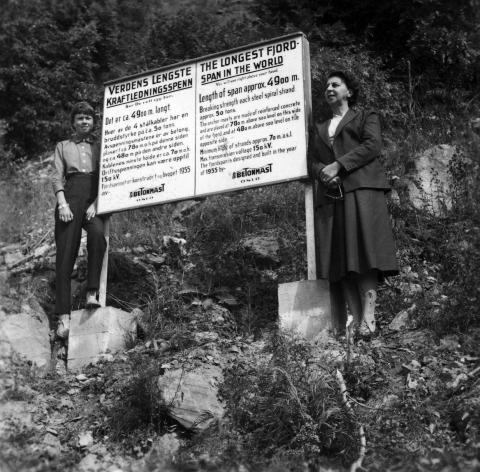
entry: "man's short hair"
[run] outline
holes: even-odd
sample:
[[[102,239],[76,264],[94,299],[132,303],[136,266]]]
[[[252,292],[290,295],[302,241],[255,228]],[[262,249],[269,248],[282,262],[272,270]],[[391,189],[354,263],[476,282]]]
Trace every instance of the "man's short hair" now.
[[[74,104],[71,110],[70,117],[71,121],[71,125],[73,126],[75,115],[82,114],[88,115],[92,116],[92,117],[95,123],[95,112],[93,108],[89,103],[85,101],[81,101]]]

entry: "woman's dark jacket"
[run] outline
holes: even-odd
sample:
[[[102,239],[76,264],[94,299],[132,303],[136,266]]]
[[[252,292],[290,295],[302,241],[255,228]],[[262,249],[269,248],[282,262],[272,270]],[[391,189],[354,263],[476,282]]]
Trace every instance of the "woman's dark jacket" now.
[[[323,167],[337,160],[342,166],[339,175],[343,185],[344,193],[363,188],[390,190],[383,168],[378,159],[381,151],[381,134],[379,117],[375,111],[354,111],[350,108],[337,126],[332,146],[328,136],[328,120],[320,124],[314,123],[310,133],[308,151],[308,167],[310,177],[317,180],[318,184],[315,200],[317,206],[322,205],[329,202],[324,195],[326,189],[319,180],[319,174]]]

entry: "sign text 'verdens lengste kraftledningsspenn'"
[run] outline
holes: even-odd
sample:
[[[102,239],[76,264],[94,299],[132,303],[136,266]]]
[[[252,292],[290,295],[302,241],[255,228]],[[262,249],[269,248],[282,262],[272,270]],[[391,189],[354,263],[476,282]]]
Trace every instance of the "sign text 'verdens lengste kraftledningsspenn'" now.
[[[106,213],[303,178],[307,176],[306,155],[308,117],[310,106],[310,79],[308,43],[303,35],[299,33],[256,44],[110,82],[105,87],[98,207],[98,213]]]

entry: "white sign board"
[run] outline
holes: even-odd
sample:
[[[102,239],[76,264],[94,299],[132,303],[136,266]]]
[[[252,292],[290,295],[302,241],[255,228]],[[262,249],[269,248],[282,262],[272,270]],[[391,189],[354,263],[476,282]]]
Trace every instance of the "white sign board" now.
[[[310,69],[308,43],[302,33],[291,35],[124,78],[107,83],[105,89],[98,205],[98,213],[105,213],[298,179],[307,177],[306,153],[308,121],[310,106]]]

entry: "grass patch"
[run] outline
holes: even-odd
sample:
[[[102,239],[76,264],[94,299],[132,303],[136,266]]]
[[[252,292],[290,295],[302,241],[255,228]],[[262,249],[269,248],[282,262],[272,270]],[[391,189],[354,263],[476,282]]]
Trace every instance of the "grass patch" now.
[[[0,240],[9,243],[16,243],[25,240],[33,230],[40,234],[29,236],[39,240],[43,232],[54,226],[54,212],[55,201],[50,182],[46,180],[31,180],[23,176],[18,172],[13,172],[7,180],[3,180],[0,186]]]
[[[149,428],[158,431],[165,427],[167,420],[167,406],[161,406],[160,395],[157,384],[157,379],[163,372],[158,360],[140,354],[131,356],[129,360],[130,368],[128,379],[121,391],[119,401],[115,403],[113,407],[108,410],[109,426],[113,439],[117,440],[129,437],[135,431]]]
[[[139,246],[145,246],[151,248],[158,248],[162,246],[164,235],[172,234],[175,230],[172,224],[171,215],[175,208],[175,204],[165,204],[152,207],[126,211],[114,214],[111,219],[110,238],[110,243],[113,248],[126,248],[133,249]]]
[[[357,428],[350,415],[345,412],[340,399],[338,388],[328,365],[322,365],[310,344],[302,340],[284,335],[274,334],[268,343],[265,355],[239,361],[226,371],[225,379],[220,392],[227,405],[227,415],[233,430],[238,432],[245,461],[253,453],[257,459],[268,458],[270,465],[286,457],[295,458],[298,464],[306,462],[317,466],[329,461],[346,464],[352,462],[358,451],[359,444],[356,435]]]

